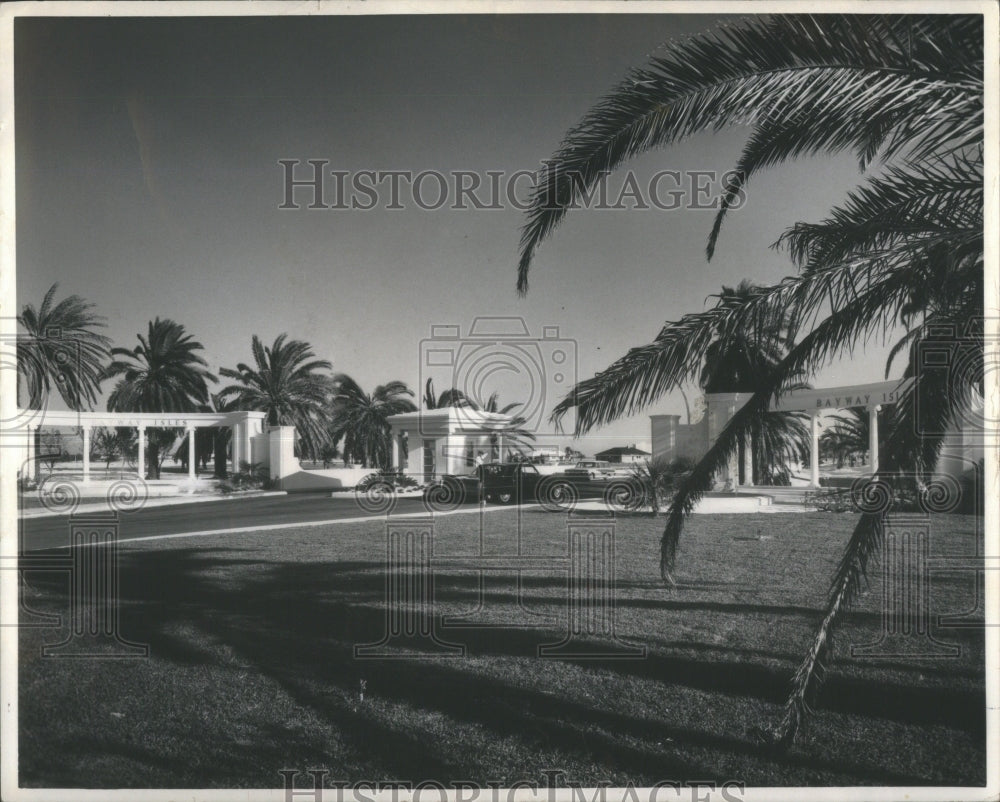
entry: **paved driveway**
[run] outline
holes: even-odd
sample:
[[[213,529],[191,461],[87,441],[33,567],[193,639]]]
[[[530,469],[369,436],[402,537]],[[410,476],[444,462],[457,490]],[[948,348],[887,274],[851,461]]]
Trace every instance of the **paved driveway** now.
[[[368,518],[374,513],[361,507],[352,494],[344,494],[343,498],[331,497],[329,493],[295,494],[234,500],[228,499],[147,508],[119,515],[119,540],[140,539],[175,534],[247,527],[265,527],[353,518]],[[47,516],[20,520],[18,526],[24,551],[65,547],[68,543],[68,516]],[[418,514],[426,511],[419,497],[397,499],[393,514]]]

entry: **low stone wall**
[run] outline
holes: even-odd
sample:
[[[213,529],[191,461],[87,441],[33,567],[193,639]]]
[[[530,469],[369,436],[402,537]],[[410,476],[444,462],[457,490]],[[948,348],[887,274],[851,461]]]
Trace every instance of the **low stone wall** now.
[[[280,489],[290,492],[300,492],[330,490],[352,489],[365,477],[378,471],[371,468],[332,468],[324,469],[298,470],[280,479]]]

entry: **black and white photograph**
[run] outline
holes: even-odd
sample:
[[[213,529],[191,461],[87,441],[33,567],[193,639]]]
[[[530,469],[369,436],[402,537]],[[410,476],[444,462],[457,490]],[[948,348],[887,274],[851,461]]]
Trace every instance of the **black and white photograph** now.
[[[138,2],[11,2],[0,8],[0,789],[3,800],[190,800],[194,802],[753,802],[757,800],[1000,800],[1000,553],[997,458],[1000,428],[998,5],[990,2],[431,2]]]

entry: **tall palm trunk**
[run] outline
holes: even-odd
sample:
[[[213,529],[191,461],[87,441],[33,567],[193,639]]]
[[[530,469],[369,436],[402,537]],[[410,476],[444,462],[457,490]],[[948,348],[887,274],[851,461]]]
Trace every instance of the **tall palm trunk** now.
[[[155,435],[149,438],[148,446],[146,455],[147,465],[147,473],[146,478],[152,480],[160,480],[160,447]]]
[[[227,477],[227,454],[229,439],[226,428],[216,427],[214,430],[214,476],[221,479]]]

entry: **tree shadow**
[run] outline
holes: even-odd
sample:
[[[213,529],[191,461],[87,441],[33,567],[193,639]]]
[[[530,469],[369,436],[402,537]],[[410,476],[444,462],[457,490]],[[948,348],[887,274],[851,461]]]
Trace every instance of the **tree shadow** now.
[[[741,756],[764,766],[775,778],[823,776],[865,784],[926,784],[926,779],[850,760],[797,752],[775,757],[753,739],[627,714],[496,677],[449,658],[405,659],[405,648],[384,659],[357,660],[353,646],[378,641],[385,630],[385,564],[377,561],[289,562],[249,558],[245,550],[186,548],[121,552],[120,591],[122,635],[150,646],[153,658],[194,667],[217,663],[211,649],[194,638],[227,645],[239,661],[278,684],[298,705],[310,709],[339,732],[357,760],[384,779],[467,780],[475,759],[448,758],[432,740],[414,730],[404,712],[444,714],[448,721],[484,728],[496,737],[516,739],[534,752],[566,753],[638,784],[713,776],[715,761],[649,745],[672,741],[703,756],[705,751]],[[645,660],[567,660],[585,672],[629,677],[779,705],[785,700],[791,671],[749,661],[765,655],[737,648],[724,656],[703,643],[705,658],[655,650]],[[944,688],[911,687],[862,678],[830,676],[819,704],[830,711],[920,725],[942,724],[981,736],[985,730],[985,698],[981,693]],[[439,637],[464,644],[468,657],[536,658],[540,644],[556,642],[564,633],[557,628],[522,629],[512,625],[504,628],[437,629]],[[241,771],[279,783],[280,753],[270,745],[274,733],[262,732],[257,744],[217,765],[213,764],[191,785],[232,784]],[[817,609],[627,598],[621,602],[637,608],[815,617]],[[457,571],[440,577],[437,601],[472,606],[481,598],[477,576]],[[57,606],[67,595],[65,577],[39,573],[32,584],[47,595],[48,607]],[[560,604],[565,583],[558,577],[531,583],[538,591],[527,600],[540,605]],[[86,748],[121,753],[170,771],[143,756],[142,746],[104,738]],[[518,594],[491,594],[491,600],[509,605],[519,602]],[[304,759],[323,754],[306,739],[300,744]],[[361,700],[362,681],[367,689],[367,701]]]

